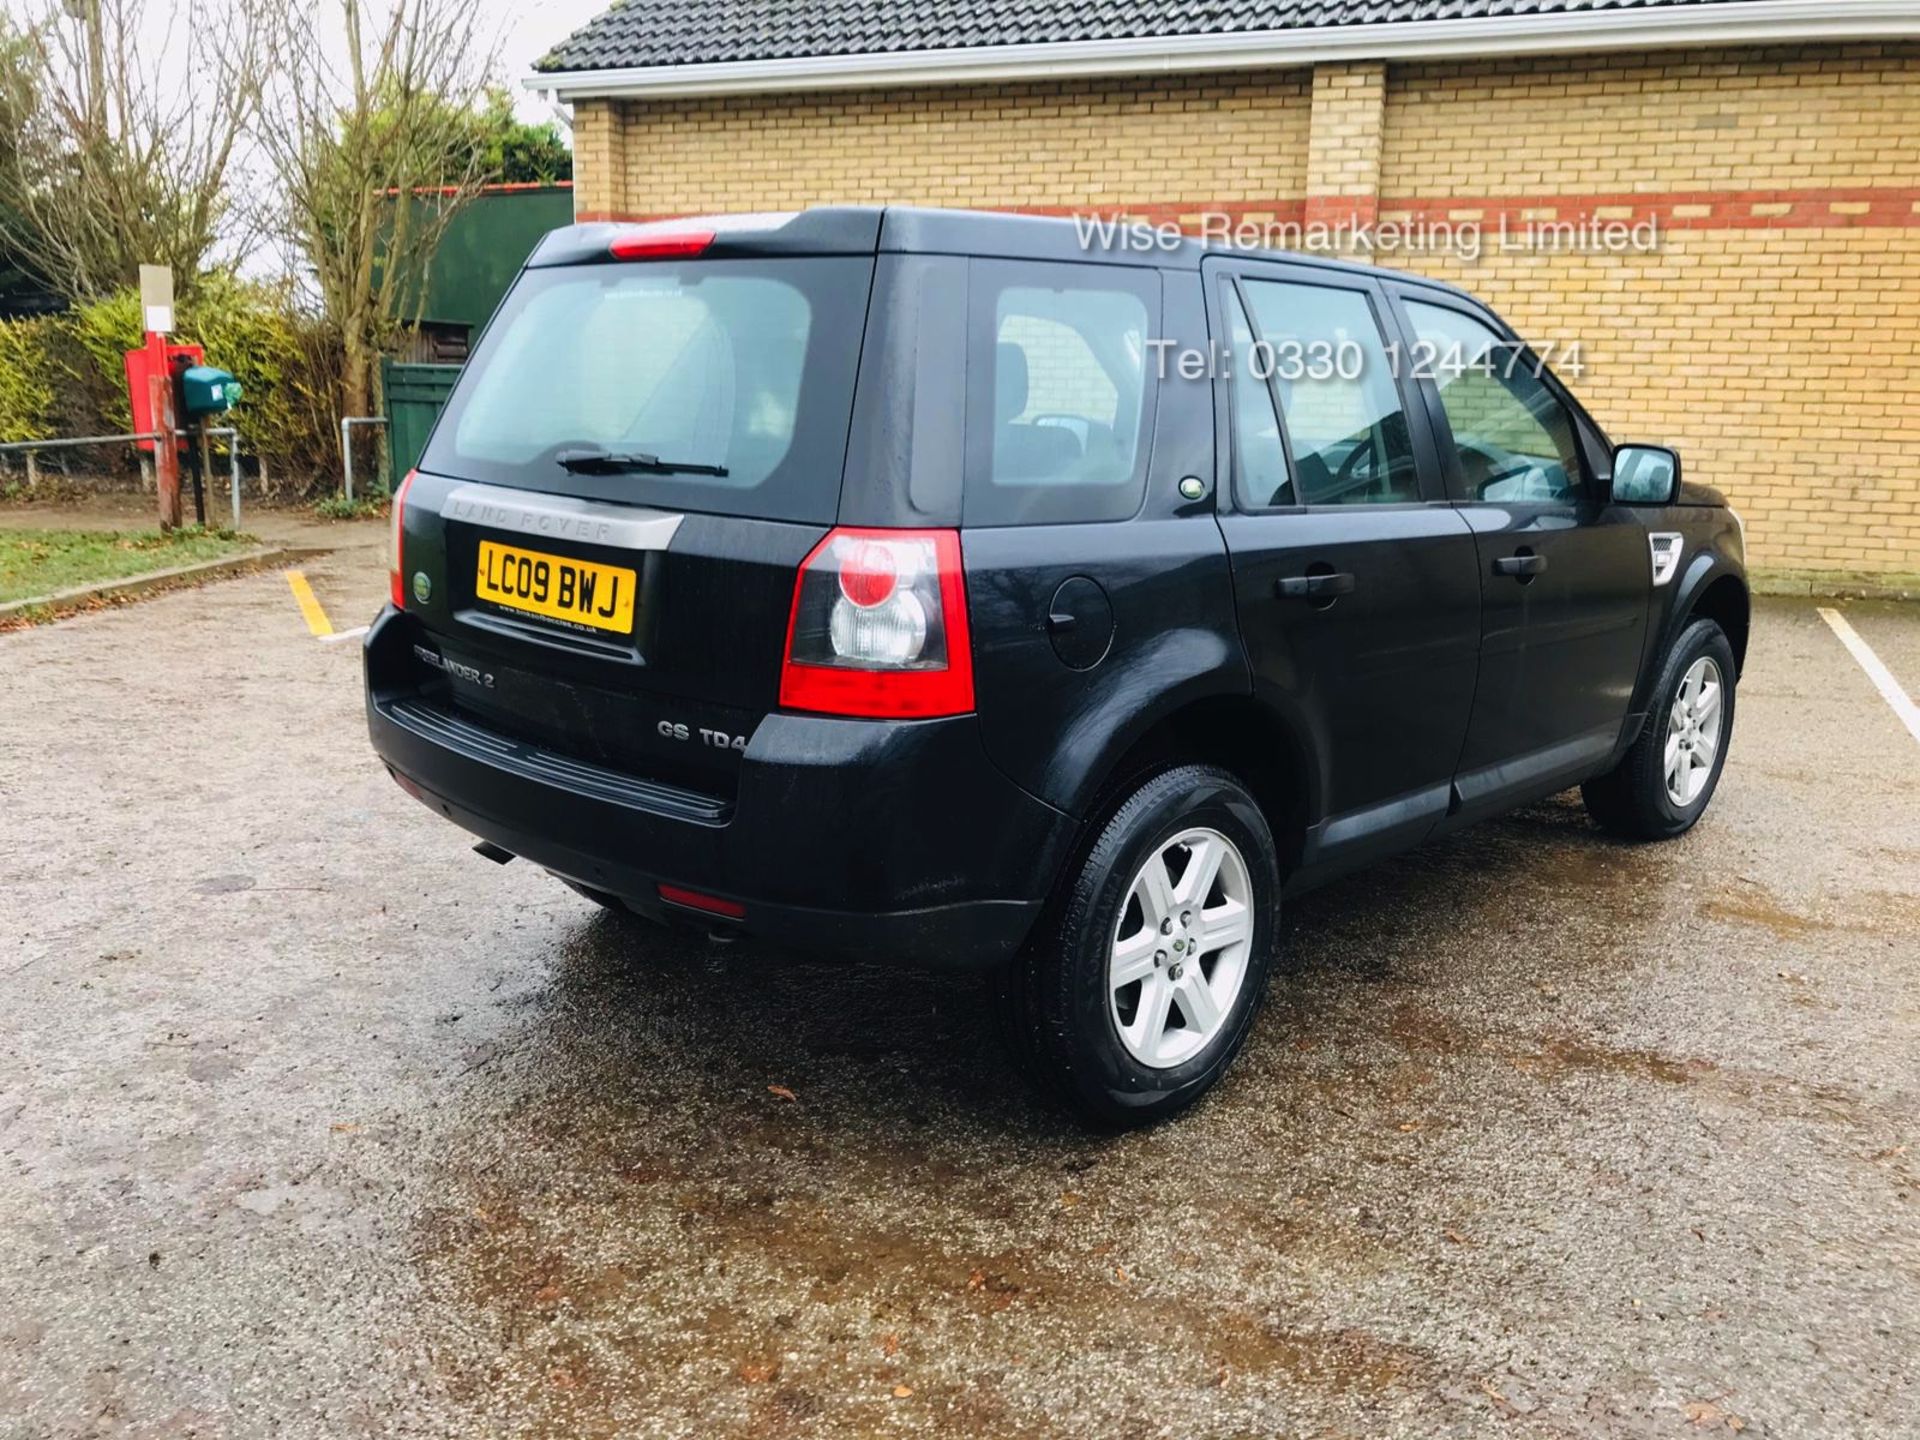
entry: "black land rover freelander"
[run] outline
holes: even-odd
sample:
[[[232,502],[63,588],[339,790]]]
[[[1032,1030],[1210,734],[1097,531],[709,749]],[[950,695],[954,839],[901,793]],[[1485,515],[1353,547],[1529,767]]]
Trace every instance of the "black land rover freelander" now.
[[[1615,447],[1500,318],[1460,291],[1389,271],[1194,244],[1101,248],[1071,221],[923,210],[823,209],[799,214],[562,229],[543,241],[493,319],[395,506],[392,599],[366,639],[367,710],[375,748],[406,791],[482,838],[492,857],[525,856],[601,904],[869,960],[989,971],[1021,1057],[1043,1085],[1089,1120],[1117,1125],[1163,1118],[1207,1090],[1239,1050],[1269,975],[1282,897],[1448,830],[1577,784],[1600,824],[1650,840],[1685,832],[1709,805],[1726,753],[1750,617],[1739,519],[1662,449]]]

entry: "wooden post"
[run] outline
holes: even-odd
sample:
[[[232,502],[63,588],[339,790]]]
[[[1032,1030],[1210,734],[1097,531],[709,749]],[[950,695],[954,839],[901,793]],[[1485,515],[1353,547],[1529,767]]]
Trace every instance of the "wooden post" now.
[[[150,411],[153,430],[158,433],[153,453],[160,528],[163,533],[169,533],[180,526],[182,518],[181,507],[179,451],[174,426],[172,377],[163,371],[149,376]]]

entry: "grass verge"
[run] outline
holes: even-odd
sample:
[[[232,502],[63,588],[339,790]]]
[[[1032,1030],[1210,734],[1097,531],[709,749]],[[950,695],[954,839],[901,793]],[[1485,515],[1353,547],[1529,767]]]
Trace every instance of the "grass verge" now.
[[[157,531],[126,532],[47,530],[0,530],[0,603],[221,558],[259,547],[257,539],[237,532],[186,527],[164,536]]]
[[[383,519],[389,515],[390,499],[384,495],[375,495],[348,501],[340,494],[331,494],[313,501],[310,508],[315,516],[321,519],[339,521]]]

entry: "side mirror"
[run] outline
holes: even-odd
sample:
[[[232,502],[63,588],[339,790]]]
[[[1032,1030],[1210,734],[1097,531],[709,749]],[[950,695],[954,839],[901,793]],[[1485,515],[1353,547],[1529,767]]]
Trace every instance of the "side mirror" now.
[[[1611,496],[1613,503],[1628,505],[1662,506],[1672,504],[1679,494],[1682,467],[1679,454],[1668,448],[1630,444],[1618,447],[1614,453]]]

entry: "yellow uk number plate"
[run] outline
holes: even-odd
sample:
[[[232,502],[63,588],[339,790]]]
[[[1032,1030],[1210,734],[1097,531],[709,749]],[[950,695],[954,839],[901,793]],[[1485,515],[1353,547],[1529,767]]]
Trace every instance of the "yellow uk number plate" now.
[[[475,594],[479,599],[514,610],[590,628],[626,634],[632,632],[637,572],[629,569],[529,551],[489,541],[480,542]]]

